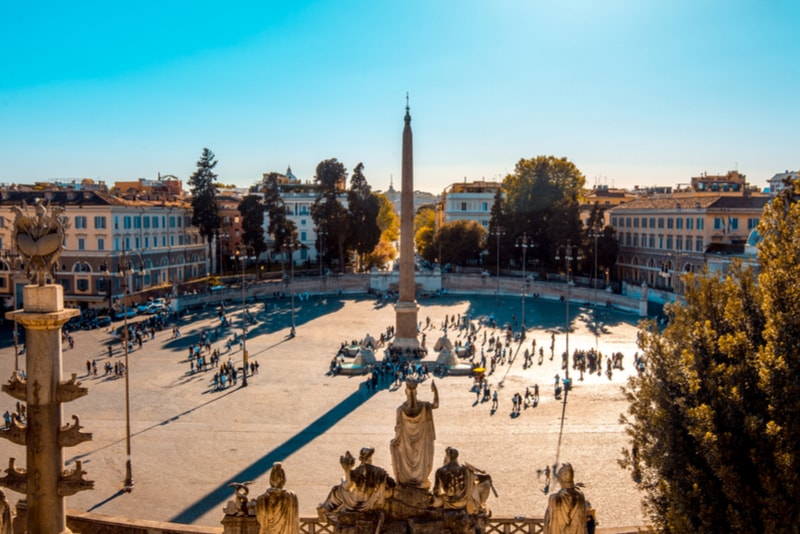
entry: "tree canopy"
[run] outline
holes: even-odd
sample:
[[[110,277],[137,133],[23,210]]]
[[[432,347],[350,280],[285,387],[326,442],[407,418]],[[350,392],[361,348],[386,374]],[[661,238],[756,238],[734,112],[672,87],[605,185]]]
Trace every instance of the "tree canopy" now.
[[[363,265],[365,256],[373,250],[380,240],[381,232],[377,222],[380,206],[378,199],[372,192],[363,173],[364,165],[360,162],[354,170],[351,180],[351,186],[347,195],[347,210],[350,230],[348,243],[358,256],[359,264]]]
[[[189,179],[189,183],[192,197],[192,218],[191,223],[199,229],[199,234],[208,242],[209,252],[208,258],[212,257],[211,252],[212,238],[218,234],[221,222],[216,201],[218,190],[216,184],[218,177],[213,171],[217,164],[214,153],[209,148],[204,148],[200,158],[196,164],[197,169]]]
[[[238,210],[242,218],[242,242],[248,247],[252,248],[253,254],[257,257],[266,251],[267,247],[264,237],[264,207],[259,196],[251,194],[245,197],[238,206]]]
[[[623,420],[632,443],[621,459],[645,494],[644,505],[654,526],[662,532],[796,532],[800,511],[800,425],[796,424],[800,408],[800,291],[797,281],[800,275],[800,186],[796,181],[766,209],[758,228],[763,240],[759,247],[759,275],[751,268],[735,264],[728,273],[700,276],[684,275],[686,305],[668,305],[669,325],[660,333],[653,323],[641,332],[640,344],[646,364],[644,370],[630,381],[626,389],[630,410]]]
[[[342,204],[339,198],[346,184],[347,172],[343,164],[336,159],[332,158],[319,163],[316,169],[315,180],[319,188],[317,198],[311,208],[311,216],[318,230],[326,233],[328,241],[336,245],[338,260],[339,270],[343,272],[345,264],[345,246],[347,242],[350,230],[347,210]]]

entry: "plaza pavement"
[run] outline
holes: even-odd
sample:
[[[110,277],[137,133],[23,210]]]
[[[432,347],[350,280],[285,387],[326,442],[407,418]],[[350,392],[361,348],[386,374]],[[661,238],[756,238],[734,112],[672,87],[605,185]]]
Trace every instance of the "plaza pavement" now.
[[[394,322],[394,306],[365,296],[342,296],[296,300],[297,337],[288,339],[290,320],[289,299],[251,305],[259,324],[249,327],[247,347],[251,357],[260,363],[260,373],[249,378],[249,386],[216,391],[211,386],[213,371],[190,374],[188,346],[199,340],[200,332],[220,324],[212,309],[180,318],[181,338],[172,339],[169,327],[130,354],[132,461],[135,487],[131,493],[121,492],[125,462],[124,380],[101,376],[107,356],[108,329],[74,332],[75,349],[64,348],[63,376],[77,373],[90,394],[63,407],[63,422],[78,414],[84,432],[92,432],[94,440],[64,451],[68,467],[80,460],[96,488],[67,498],[67,508],[118,516],[219,527],[223,506],[234,495],[229,483],[251,481],[252,498],[268,487],[268,473],[273,461],[283,461],[289,488],[299,495],[301,516],[310,516],[342,476],[339,455],[368,446],[375,447],[374,463],[391,471],[389,442],[394,435],[395,411],[405,398],[404,391],[383,383],[375,393],[365,389],[364,377],[328,376],[328,367],[341,342],[378,334]],[[490,472],[500,498],[490,497],[489,505],[495,516],[543,516],[548,501],[536,471],[556,461],[562,403],[553,398],[553,379],[565,344],[563,303],[529,299],[525,308],[530,334],[512,365],[500,366],[489,378],[491,386],[500,386],[500,410],[491,416],[489,403],[477,403],[471,378],[451,376],[436,380],[441,405],[434,413],[437,439],[434,468],[438,466],[448,445],[460,450],[460,460]],[[616,463],[626,442],[619,416],[627,408],[621,388],[632,369],[637,317],[600,309],[596,319],[590,309],[572,305],[570,349],[598,347],[605,354],[622,350],[626,371],[579,380],[573,371],[574,389],[569,395],[559,459],[571,462],[587,496],[597,510],[601,528],[645,524],[638,493],[628,473]],[[449,296],[420,301],[419,320],[430,317],[436,328],[425,330],[428,348],[442,335],[439,327],[446,314],[468,314],[471,320],[494,312],[500,325],[520,316],[520,298]],[[538,382],[541,404],[524,410],[519,418],[510,418],[512,394]],[[544,363],[523,371],[522,353],[535,340],[546,348]],[[224,350],[224,339],[241,330],[238,305],[226,310],[233,324],[213,346]],[[24,449],[0,439],[0,462],[13,455],[24,466]],[[0,376],[10,376],[13,366],[13,347],[0,350]],[[86,376],[86,359],[97,359],[99,377]],[[550,331],[557,331],[554,361],[549,360]],[[432,400],[428,380],[419,389],[420,400]],[[0,410],[13,409],[14,401],[6,395]],[[230,356],[240,363],[242,354],[237,347]],[[450,330],[450,339],[463,339],[463,334]],[[596,321],[602,333],[597,339],[592,332]],[[114,359],[121,359],[121,346],[116,344]],[[9,491],[12,503],[21,496]]]

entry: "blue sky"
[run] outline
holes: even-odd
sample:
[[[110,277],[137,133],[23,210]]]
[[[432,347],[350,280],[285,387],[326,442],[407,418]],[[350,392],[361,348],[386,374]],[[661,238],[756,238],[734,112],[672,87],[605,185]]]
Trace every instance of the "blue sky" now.
[[[520,159],[544,154],[568,157],[594,183],[620,187],[678,184],[702,172],[719,173],[736,168],[760,187],[775,173],[798,168],[800,49],[800,2],[785,0],[526,0],[464,0],[223,2],[3,2],[0,17],[0,183],[89,177],[110,182],[169,174],[188,179],[204,146],[215,152],[221,182],[248,186],[269,171],[291,168],[300,179],[311,179],[320,160],[336,157],[350,170],[362,161],[373,189],[387,189],[391,175],[399,186],[402,127],[406,92],[410,93],[415,145],[415,186],[436,193],[449,184],[466,179],[502,179]]]

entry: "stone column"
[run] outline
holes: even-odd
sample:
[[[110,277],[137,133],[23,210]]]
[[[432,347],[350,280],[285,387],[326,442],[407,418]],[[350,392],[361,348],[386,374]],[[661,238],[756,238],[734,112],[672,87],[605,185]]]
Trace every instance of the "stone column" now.
[[[418,306],[415,299],[416,286],[415,279],[414,224],[414,217],[413,196],[414,192],[413,175],[413,147],[410,112],[407,104],[402,142],[402,167],[401,216],[399,278],[399,298],[395,306],[396,316],[396,328],[394,346],[403,349],[407,348],[414,349],[420,348],[417,336],[417,318]]]
[[[62,428],[62,402],[76,398],[85,394],[85,388],[78,388],[76,380],[61,384],[62,351],[61,328],[71,317],[79,315],[79,310],[63,309],[63,287],[59,285],[29,285],[23,288],[23,310],[7,313],[5,317],[16,320],[26,328],[26,372],[25,399],[27,403],[26,462],[27,527],[29,532],[52,533],[67,533],[64,496],[75,492],[66,487],[83,478],[79,462],[71,474],[62,473],[64,468],[62,446],[68,439],[65,435],[72,434],[78,441],[92,439],[90,435],[80,434],[77,419],[70,432]],[[83,480],[83,484],[92,484]]]

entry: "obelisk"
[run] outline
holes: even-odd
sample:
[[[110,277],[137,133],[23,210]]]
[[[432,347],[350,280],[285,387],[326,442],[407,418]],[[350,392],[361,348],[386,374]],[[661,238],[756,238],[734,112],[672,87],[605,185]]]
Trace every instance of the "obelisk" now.
[[[407,97],[405,122],[402,139],[401,219],[400,228],[399,299],[395,306],[396,314],[396,328],[394,346],[399,349],[419,349],[419,344],[417,337],[417,318],[418,306],[415,299],[416,286],[415,281],[414,222],[413,149],[410,112]]]

